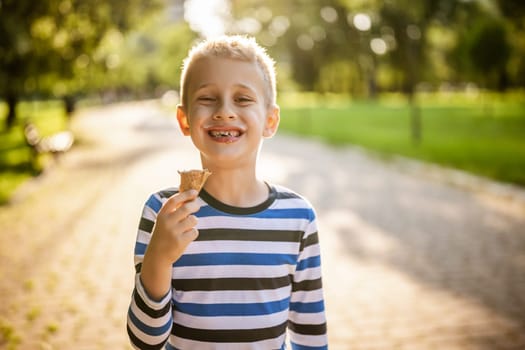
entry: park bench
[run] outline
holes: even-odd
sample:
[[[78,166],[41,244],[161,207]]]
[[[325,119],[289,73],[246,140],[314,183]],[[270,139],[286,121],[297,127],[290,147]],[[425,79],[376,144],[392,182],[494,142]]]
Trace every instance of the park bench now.
[[[41,137],[38,129],[35,124],[28,122],[24,128],[24,135],[26,143],[31,149],[33,158],[33,162],[40,154],[51,154],[55,159],[61,154],[67,152],[73,144],[74,140],[73,134],[69,131],[64,131],[45,137]]]

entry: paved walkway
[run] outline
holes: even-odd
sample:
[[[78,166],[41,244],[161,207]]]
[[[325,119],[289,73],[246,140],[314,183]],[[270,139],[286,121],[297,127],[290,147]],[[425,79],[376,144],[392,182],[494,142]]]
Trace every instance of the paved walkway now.
[[[429,177],[426,171],[415,171],[377,161],[356,149],[333,149],[316,142],[281,136],[265,142],[260,162],[262,174],[271,181],[282,183],[306,195],[316,207],[319,217],[331,349],[389,350],[394,349],[525,349],[525,202],[516,197],[462,189]],[[178,183],[177,169],[199,166],[198,158],[188,139],[181,137],[173,121],[153,103],[137,103],[87,110],[78,115],[73,126],[82,141],[45,175],[23,187],[11,205],[0,208],[0,345],[0,349],[130,349],[125,331],[125,319],[133,278],[132,254],[136,228],[142,205],[149,192]]]

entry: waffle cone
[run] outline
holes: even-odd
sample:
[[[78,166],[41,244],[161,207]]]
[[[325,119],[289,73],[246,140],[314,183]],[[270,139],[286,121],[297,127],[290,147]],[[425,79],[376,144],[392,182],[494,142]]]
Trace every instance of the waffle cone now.
[[[203,170],[195,170],[179,171],[181,179],[179,189],[180,193],[191,189],[197,190],[195,191],[200,192],[204,184],[207,179],[211,174],[210,170],[205,169]]]

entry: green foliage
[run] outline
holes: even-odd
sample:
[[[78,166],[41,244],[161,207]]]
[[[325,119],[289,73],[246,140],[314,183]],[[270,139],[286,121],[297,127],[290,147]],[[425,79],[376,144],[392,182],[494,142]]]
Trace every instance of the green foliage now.
[[[482,82],[491,87],[497,87],[500,74],[504,74],[510,55],[511,49],[508,42],[505,26],[503,22],[489,19],[484,19],[477,22],[466,41],[467,59],[476,74],[474,75]]]
[[[34,2],[26,0],[2,2],[0,8],[0,31],[1,35],[0,46],[3,53],[0,57],[2,81],[9,82],[0,86],[0,96],[13,95],[20,97],[33,93],[46,94],[64,94],[68,92],[62,85],[55,85],[60,81],[68,81],[74,77],[75,68],[79,66],[84,67],[91,64],[90,55],[98,45],[100,40],[109,29],[126,30],[148,10],[156,6],[157,2],[136,0],[124,2],[113,0],[99,0],[88,3],[78,0],[51,0]]]
[[[2,140],[0,147],[0,204],[5,203],[17,187],[40,171],[49,159],[46,157],[39,158],[37,164],[33,164],[33,161],[30,148],[25,143],[23,132],[24,122],[30,121],[36,124],[42,136],[50,135],[67,128],[67,121],[62,106],[61,101],[39,101],[37,102],[24,102],[18,105],[18,111],[24,118],[20,120],[8,131],[1,131],[0,136]],[[4,115],[6,108],[5,104],[0,104],[0,115]],[[0,116],[0,124],[3,122]]]
[[[281,65],[283,61],[291,68],[287,71],[303,91],[332,92],[350,91],[354,96],[374,95],[376,85],[380,91],[402,91],[412,94],[423,81],[434,88],[444,82],[459,86],[474,82],[492,89],[520,86],[525,86],[525,29],[523,25],[524,4],[518,1],[489,0],[485,1],[429,0],[418,1],[402,0],[378,1],[344,0],[305,1],[301,0],[277,1],[279,0],[234,2],[235,20],[254,19],[259,21],[260,28],[255,34],[261,43],[268,46]],[[371,28],[359,30],[352,21],[357,13],[367,15],[371,20]],[[370,48],[373,39],[383,41],[386,45],[386,52],[379,54]],[[284,31],[274,30],[284,18],[288,26]],[[490,84],[486,83],[487,73],[481,67],[490,67]],[[337,68],[341,73],[340,81],[333,80]],[[493,24],[484,26],[480,28],[480,23]],[[269,12],[273,17],[268,17],[264,15]]]
[[[377,90],[414,92],[420,82],[429,82],[436,86],[443,82],[465,84],[470,82],[483,83],[491,88],[525,86],[525,50],[523,18],[525,7],[520,0],[488,0],[484,1],[430,0],[415,1],[406,0],[374,1],[352,0],[251,0],[247,1],[231,1],[232,17],[226,19],[230,32],[254,34],[285,69],[279,79],[302,90],[322,92],[348,92],[355,96],[374,95]],[[143,0],[97,0],[89,2],[78,0],[48,0],[35,2],[21,0],[0,2],[0,97],[6,98],[8,94],[19,96],[60,96],[66,94],[86,94],[102,91],[123,92],[139,96],[177,87],[181,60],[198,34],[191,31],[183,16],[183,1]],[[368,15],[372,22],[369,29],[358,29],[352,20],[357,13]],[[383,40],[387,52],[379,53],[371,49],[371,40]],[[256,25],[249,28],[240,24],[248,22]]]
[[[310,105],[302,106],[296,95],[292,103],[286,102],[287,98],[283,97],[284,101],[281,106],[281,131],[316,136],[336,145],[357,144],[385,156],[401,155],[464,170],[503,181],[525,185],[525,132],[524,97],[521,93],[514,95],[475,96],[463,95],[418,95],[421,106],[424,132],[422,143],[417,147],[411,143],[409,131],[409,107],[406,102],[398,97],[384,98],[377,102],[338,102],[331,98],[313,100],[308,98]]]

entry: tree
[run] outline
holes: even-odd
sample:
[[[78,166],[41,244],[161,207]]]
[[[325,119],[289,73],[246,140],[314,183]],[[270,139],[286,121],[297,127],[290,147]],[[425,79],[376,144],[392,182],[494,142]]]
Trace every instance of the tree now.
[[[480,22],[473,30],[467,47],[469,60],[477,76],[484,86],[492,87],[496,87],[502,90],[506,89],[508,82],[506,67],[510,54],[510,47],[508,43],[505,27],[502,22],[494,20],[485,20]]]
[[[93,63],[91,55],[108,30],[113,29],[124,32],[137,22],[145,13],[158,7],[159,1],[131,0],[125,2],[117,0],[94,0],[89,2],[82,0],[44,0],[35,2],[27,0],[5,0],[0,2],[0,96],[6,99],[9,109],[5,127],[10,129],[16,118],[16,104],[22,98],[36,94],[45,96],[69,94],[67,84],[56,84],[61,81],[69,81],[73,78],[76,67]]]

